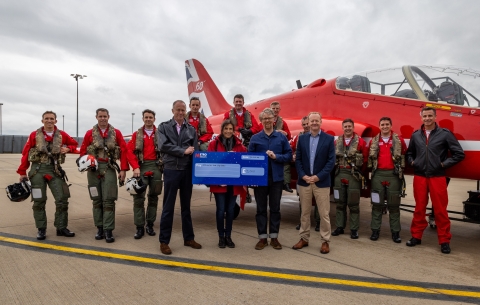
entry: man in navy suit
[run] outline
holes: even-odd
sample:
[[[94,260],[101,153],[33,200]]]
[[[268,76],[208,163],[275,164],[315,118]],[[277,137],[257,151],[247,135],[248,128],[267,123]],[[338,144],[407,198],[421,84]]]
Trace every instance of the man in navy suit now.
[[[320,251],[323,255],[329,253],[329,245],[331,233],[331,226],[329,217],[330,207],[330,189],[331,183],[330,172],[333,170],[335,162],[335,156],[334,137],[321,131],[320,128],[322,122],[320,113],[316,112],[312,112],[308,115],[310,131],[300,136],[297,146],[296,157],[296,167],[299,179],[298,182],[298,190],[300,195],[301,207],[302,211],[300,233],[301,240],[291,248],[296,249],[301,249],[308,246],[310,234],[310,216],[312,205],[312,195],[316,200],[321,220],[320,223],[320,232],[322,243]]]

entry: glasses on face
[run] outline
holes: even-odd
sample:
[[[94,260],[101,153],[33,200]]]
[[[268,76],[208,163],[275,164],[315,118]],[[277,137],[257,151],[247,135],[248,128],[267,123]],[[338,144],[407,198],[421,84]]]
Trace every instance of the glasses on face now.
[[[262,120],[272,120],[275,118],[273,117],[263,117]]]

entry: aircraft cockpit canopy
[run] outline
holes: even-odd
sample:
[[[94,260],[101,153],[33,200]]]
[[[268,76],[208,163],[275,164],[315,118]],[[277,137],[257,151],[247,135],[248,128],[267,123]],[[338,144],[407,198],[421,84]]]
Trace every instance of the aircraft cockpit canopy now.
[[[480,72],[472,69],[462,68],[458,68],[450,66],[437,66],[418,65],[414,66],[405,66],[397,68],[390,68],[357,73],[349,76],[344,76],[336,78],[336,85],[337,89],[393,96],[433,102],[453,104],[470,107],[480,107],[480,90]]]

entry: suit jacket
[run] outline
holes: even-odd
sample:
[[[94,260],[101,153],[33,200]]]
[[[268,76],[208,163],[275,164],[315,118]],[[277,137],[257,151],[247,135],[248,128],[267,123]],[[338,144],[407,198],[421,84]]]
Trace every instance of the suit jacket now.
[[[193,146],[195,150],[198,150],[198,141],[196,129],[185,121],[182,125],[180,130],[180,134],[177,133],[176,125],[177,125],[176,121],[172,118],[171,120],[161,123],[158,128],[158,144],[163,155],[164,168],[167,169],[180,170],[191,169],[192,159],[192,155],[184,155],[185,150],[190,146]]]
[[[306,175],[309,176],[316,175],[320,180],[314,184],[318,187],[331,187],[331,181],[330,174],[334,167],[335,163],[335,154],[334,137],[321,131],[319,140],[315,154],[313,173],[310,170],[310,132],[304,134],[299,137],[297,146],[296,157],[296,168],[298,175],[298,184],[302,186],[308,186],[308,183],[301,178]]]

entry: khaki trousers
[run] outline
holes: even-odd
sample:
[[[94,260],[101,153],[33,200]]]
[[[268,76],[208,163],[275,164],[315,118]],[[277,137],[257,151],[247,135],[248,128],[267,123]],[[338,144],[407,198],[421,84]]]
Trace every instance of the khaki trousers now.
[[[329,215],[330,209],[330,187],[320,188],[313,184],[308,185],[310,186],[304,186],[298,185],[298,189],[300,197],[302,213],[300,221],[301,225],[299,234],[302,239],[307,242],[309,241],[311,223],[310,218],[312,206],[312,197],[315,197],[320,217],[320,234],[322,243],[325,242],[330,243],[331,227]]]

